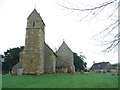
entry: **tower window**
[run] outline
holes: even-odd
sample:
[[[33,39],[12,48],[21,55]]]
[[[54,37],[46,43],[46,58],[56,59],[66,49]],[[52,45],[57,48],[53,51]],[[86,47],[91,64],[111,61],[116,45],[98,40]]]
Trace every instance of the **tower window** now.
[[[33,62],[33,60],[31,60],[31,65]]]
[[[33,22],[33,27],[35,27],[35,22]]]

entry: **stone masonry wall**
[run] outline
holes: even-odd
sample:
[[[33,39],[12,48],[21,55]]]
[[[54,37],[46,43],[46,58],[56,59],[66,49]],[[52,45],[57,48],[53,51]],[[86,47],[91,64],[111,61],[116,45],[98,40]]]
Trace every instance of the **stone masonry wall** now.
[[[59,67],[65,67],[63,68],[67,67],[69,73],[70,72],[75,69],[72,68],[74,68],[73,59],[73,53],[65,43],[64,41],[63,43],[57,52],[58,59],[57,57],[57,64],[56,62],[58,68]]]
[[[44,65],[44,69],[46,73],[55,73],[56,61],[56,56],[54,52],[50,49],[48,45],[45,44],[44,49],[45,47],[45,58]]]
[[[23,57],[23,69],[24,67],[23,73],[32,74],[36,74],[43,73],[44,71],[44,34],[42,30],[40,29],[31,29],[27,28],[26,33],[26,37],[25,46],[23,54],[24,54]]]

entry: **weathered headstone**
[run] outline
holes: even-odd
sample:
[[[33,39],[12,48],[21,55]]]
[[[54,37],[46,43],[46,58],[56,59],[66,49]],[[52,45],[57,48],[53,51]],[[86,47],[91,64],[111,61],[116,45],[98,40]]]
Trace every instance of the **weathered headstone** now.
[[[19,76],[23,74],[23,68],[21,66],[19,69],[18,67],[17,74]]]

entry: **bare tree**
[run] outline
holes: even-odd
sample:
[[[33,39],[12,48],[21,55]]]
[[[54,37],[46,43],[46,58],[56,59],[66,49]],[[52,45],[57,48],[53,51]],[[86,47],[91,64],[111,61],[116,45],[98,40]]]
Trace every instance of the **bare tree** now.
[[[118,25],[120,24],[120,21],[118,13],[118,9],[120,4],[120,0],[108,0],[104,1],[102,0],[102,2],[95,6],[88,5],[87,3],[83,3],[79,4],[81,3],[75,5],[71,2],[67,2],[67,5],[64,5],[59,3],[59,5],[63,7],[63,8],[71,11],[80,13],[84,13],[84,16],[79,19],[82,20],[90,18],[89,19],[91,20],[99,15],[104,14],[102,13],[107,11],[105,10],[111,9],[111,11],[108,15],[106,19],[112,20],[112,24],[111,22],[108,26],[107,24],[107,27],[100,32],[93,36],[94,39],[98,41],[99,41],[99,45],[106,46],[106,48],[102,51],[105,52],[109,52],[113,50],[117,45],[118,47],[118,45],[120,41],[120,33],[118,33]],[[83,7],[79,7],[79,5],[80,5],[82,4],[87,5]],[[117,33],[115,33],[116,31]]]

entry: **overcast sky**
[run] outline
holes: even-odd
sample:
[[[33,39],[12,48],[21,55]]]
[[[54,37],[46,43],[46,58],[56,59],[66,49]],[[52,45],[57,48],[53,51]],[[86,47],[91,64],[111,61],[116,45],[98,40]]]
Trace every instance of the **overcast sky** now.
[[[93,36],[97,33],[103,29],[104,29],[105,25],[109,24],[108,21],[100,21],[101,18],[98,17],[91,21],[86,20],[82,21],[79,20],[79,13],[78,13],[64,9],[58,4],[68,5],[68,4],[67,0],[0,0],[0,42],[1,40],[0,47],[0,54],[3,54],[7,49],[22,46],[24,46],[25,40],[25,35],[27,22],[27,18],[34,8],[40,13],[40,15],[45,23],[45,41],[53,50],[56,48],[58,49],[61,44],[62,44],[63,40],[65,41],[67,45],[71,48],[72,51],[77,53],[79,55],[81,51],[86,57],[85,61],[87,62],[89,68],[93,63],[93,61],[98,62],[107,61],[105,62],[117,63],[118,61],[117,56],[118,58],[117,49],[116,49],[114,55],[113,52],[107,53],[101,53],[101,50],[104,49],[103,47],[95,45],[98,43],[92,39],[92,35]],[[90,4],[89,0],[88,2],[87,0],[86,4]],[[84,14],[81,14],[81,16],[84,16]],[[76,3],[75,0],[72,0],[75,2],[73,3]],[[99,19],[99,23],[97,23],[98,21]]]

